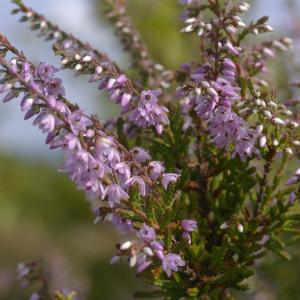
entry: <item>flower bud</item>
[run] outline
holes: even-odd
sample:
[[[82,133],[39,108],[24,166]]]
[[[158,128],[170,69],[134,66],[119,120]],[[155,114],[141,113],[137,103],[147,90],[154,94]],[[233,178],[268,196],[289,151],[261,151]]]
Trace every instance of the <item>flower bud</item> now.
[[[264,128],[264,126],[262,125],[258,125],[256,128],[256,132],[258,133],[262,133]]]
[[[63,58],[65,59],[62,59],[61,63],[62,65],[66,65],[69,61],[68,58]]]
[[[242,224],[238,224],[237,229],[240,233],[243,233],[244,232],[244,228]]]
[[[129,262],[129,266],[132,268],[136,265],[137,261],[137,255],[133,255],[130,259]]]
[[[132,244],[132,242],[131,241],[127,241],[125,242],[120,246],[120,250],[127,250],[131,248]]]
[[[293,153],[292,149],[290,147],[286,147],[288,148],[285,148],[285,152],[292,155]]]
[[[268,118],[272,118],[272,115],[270,111],[266,110],[262,113]]]
[[[273,32],[274,31],[273,27],[270,26],[270,25],[266,25],[263,27],[266,32]]]
[[[273,120],[276,125],[283,125],[281,126],[286,125],[285,121],[280,118],[274,118]]]
[[[75,54],[74,58],[76,59],[74,60],[80,61],[81,59],[81,55],[77,54]]]
[[[143,251],[146,255],[150,256],[154,256],[154,253],[150,247],[145,247],[144,249],[143,247]]]
[[[74,69],[77,71],[80,71],[82,69],[82,65],[81,64],[77,64]]]
[[[210,86],[209,82],[205,81],[202,81],[201,83],[202,87],[206,88],[210,88]]]
[[[88,62],[92,61],[92,57],[88,55],[87,55],[83,57],[83,62]]]
[[[221,224],[220,228],[221,230],[225,230],[229,228],[229,226],[226,222],[222,224]]]
[[[300,141],[299,140],[295,140],[291,142],[294,144],[292,145],[299,146],[300,146]]]
[[[259,141],[259,143],[261,148],[265,147],[267,143],[267,139],[266,136],[262,136]]]

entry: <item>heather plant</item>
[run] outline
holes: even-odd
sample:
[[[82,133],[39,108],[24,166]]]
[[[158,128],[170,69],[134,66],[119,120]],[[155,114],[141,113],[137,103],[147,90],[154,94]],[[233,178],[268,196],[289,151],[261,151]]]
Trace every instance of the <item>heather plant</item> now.
[[[286,247],[298,238],[300,216],[292,211],[300,196],[300,169],[298,169],[300,138],[296,99],[279,99],[280,92],[268,80],[268,60],[291,48],[292,42],[289,38],[255,40],[256,36],[273,31],[266,16],[245,25],[241,17],[250,7],[248,3],[216,0],[180,0],[184,12],[180,17],[183,34],[195,35],[199,46],[199,56],[173,70],[168,70],[153,59],[138,30],[127,13],[126,0],[104,0],[108,19],[112,22],[126,50],[132,55],[132,68],[139,74],[132,79],[107,55],[62,30],[19,0],[12,0],[16,7],[12,13],[21,15],[21,20],[53,44],[53,50],[61,59],[61,68],[74,70],[76,75],[89,74],[91,82],[107,92],[109,99],[120,106],[119,116],[109,120],[100,121],[96,115],[88,115],[75,103],[68,99],[62,81],[57,75],[60,69],[47,63],[34,64],[27,59],[24,53],[13,46],[3,34],[0,39],[0,91],[5,103],[21,96],[21,110],[45,135],[49,148],[62,150],[65,157],[64,171],[78,188],[85,191],[95,214],[95,221],[110,221],[124,236],[110,262],[128,261],[129,266],[136,269],[139,278],[156,287],[149,291],[136,292],[135,296],[141,298],[182,299],[233,299],[232,290],[247,290],[247,279],[253,276],[256,262],[271,251],[290,261]],[[19,265],[19,274],[24,284],[38,287],[30,299],[75,300],[76,293],[65,291],[52,294],[47,285],[47,278],[34,262]]]

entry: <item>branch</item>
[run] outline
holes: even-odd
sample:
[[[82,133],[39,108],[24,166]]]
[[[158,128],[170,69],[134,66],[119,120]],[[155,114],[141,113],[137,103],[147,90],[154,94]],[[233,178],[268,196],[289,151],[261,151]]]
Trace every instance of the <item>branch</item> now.
[[[21,103],[22,110],[26,111],[25,120],[35,117],[34,124],[38,126],[43,133],[47,133],[46,143],[53,149],[60,148],[66,154],[66,161],[64,170],[80,189],[84,190],[90,198],[101,199],[107,201],[110,207],[120,207],[124,199],[124,206],[128,205],[129,194],[132,186],[137,186],[141,200],[153,193],[160,181],[154,181],[148,176],[151,166],[136,159],[136,155],[140,155],[141,148],[129,151],[118,141],[117,137],[105,131],[101,123],[96,116],[86,116],[79,107],[69,102],[64,96],[64,91],[59,78],[54,78],[55,68],[47,64],[40,64],[37,68],[28,60],[24,54],[11,45],[7,38],[0,33],[0,60],[1,74],[0,93],[5,93],[4,102],[8,102],[22,93],[24,97]],[[133,209],[133,213],[138,213],[143,216],[146,223],[151,224],[144,213]],[[7,60],[8,54],[11,59]]]
[[[63,67],[75,70],[77,74],[93,74],[89,82],[100,82],[99,88],[107,90],[112,101],[120,105],[122,110],[122,117],[126,120],[137,126],[144,128],[149,127],[154,127],[159,134],[163,131],[163,127],[169,124],[167,110],[164,106],[160,105],[157,97],[159,93],[151,91],[143,91],[143,89],[125,75],[120,69],[107,55],[102,53],[95,49],[87,43],[83,43],[72,35],[65,32],[38,13],[24,5],[23,1],[12,1],[19,7],[12,12],[15,13],[22,13],[23,15],[20,21],[28,21],[32,30],[39,30],[41,36],[45,36],[47,40],[54,40],[53,47],[55,54],[61,56]],[[150,109],[148,104],[149,96],[152,103]]]
[[[133,60],[133,65],[139,69],[145,83],[152,88],[160,87],[163,88],[168,88],[170,85],[170,81],[174,79],[175,75],[172,71],[165,70],[165,69],[162,65],[155,62],[152,57],[147,46],[143,40],[140,33],[133,23],[131,17],[127,13],[127,0],[107,0],[107,17],[116,28],[119,37],[124,46],[125,50],[131,53]]]

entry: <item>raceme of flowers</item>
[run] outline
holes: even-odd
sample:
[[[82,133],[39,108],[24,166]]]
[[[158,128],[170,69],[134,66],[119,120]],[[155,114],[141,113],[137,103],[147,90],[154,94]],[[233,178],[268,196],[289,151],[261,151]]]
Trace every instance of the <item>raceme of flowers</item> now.
[[[99,199],[106,200],[109,208],[116,208],[121,206],[123,202],[129,200],[129,191],[132,186],[137,186],[141,197],[145,197],[151,192],[151,188],[160,180],[164,189],[168,188],[169,184],[176,184],[179,174],[165,173],[163,165],[157,161],[150,161],[151,157],[144,149],[137,147],[128,152],[123,146],[119,144],[115,137],[107,134],[95,117],[86,116],[78,106],[71,104],[64,98],[65,94],[61,79],[55,77],[56,68],[46,63],[40,63],[36,68],[26,59],[24,55],[15,50],[3,36],[0,46],[7,51],[11,50],[15,54],[8,62],[2,55],[0,59],[3,75],[0,86],[0,92],[5,94],[3,101],[8,102],[22,93],[21,109],[25,114],[25,120],[35,117],[32,123],[47,135],[46,142],[51,149],[61,148],[65,154],[66,159],[64,170],[72,180],[76,182],[78,188],[84,190],[91,199]],[[178,255],[171,253],[165,254],[161,244],[159,255],[165,272],[170,276],[172,270],[177,270],[177,266],[184,266],[184,262]],[[140,255],[138,262],[138,272],[143,271],[150,262]],[[151,241],[155,242],[155,230],[151,227]],[[130,222],[123,219],[117,221],[129,226]],[[140,237],[145,240],[142,230],[137,232]],[[145,93],[145,97],[151,97],[152,93]],[[145,173],[143,167],[149,168],[149,172]],[[113,223],[116,223],[117,216],[113,216]],[[151,103],[156,99],[145,99]],[[144,228],[150,228],[148,225],[144,224]]]
[[[69,68],[75,70],[77,74],[93,74],[89,82],[97,82],[99,89],[104,89],[109,93],[110,99],[121,107],[121,111],[125,119],[128,114],[131,122],[140,127],[154,127],[159,135],[163,132],[163,127],[169,125],[168,112],[167,108],[159,104],[158,98],[159,92],[148,90],[143,91],[119,69],[119,67],[105,54],[101,53],[89,45],[82,42],[71,35],[64,32],[50,22],[46,20],[44,16],[38,14],[31,9],[27,8],[24,4],[18,1],[19,8],[14,11],[14,13],[22,13],[21,21],[27,21],[32,29],[39,30],[41,36],[45,36],[49,40],[54,40],[54,46],[56,54],[62,56],[62,64],[65,68]],[[148,97],[145,95],[151,95],[151,101],[147,101]]]
[[[193,109],[207,124],[207,128],[212,140],[218,147],[228,149],[234,144],[233,156],[238,155],[242,160],[259,154],[258,147],[264,147],[266,137],[260,133],[261,124],[249,125],[243,117],[243,113],[251,110],[251,103],[244,101],[239,81],[241,76],[241,66],[245,66],[245,72],[249,72],[249,78],[261,72],[267,73],[266,60],[275,56],[274,48],[287,52],[291,45],[291,39],[285,38],[268,42],[264,42],[259,46],[253,48],[250,57],[247,51],[232,43],[241,38],[240,27],[249,33],[257,34],[274,31],[271,27],[265,24],[267,17],[262,18],[248,28],[239,15],[249,9],[250,5],[244,2],[220,13],[215,12],[219,6],[218,1],[212,1],[212,10],[216,17],[206,21],[199,11],[203,1],[180,1],[188,7],[182,17],[186,27],[181,30],[185,33],[196,32],[198,35],[207,39],[209,48],[203,50],[205,63],[189,70],[191,82],[184,84],[177,89],[177,96],[186,97],[182,103],[186,121],[184,125],[185,130],[192,125],[189,113]],[[262,110],[263,115],[278,125],[281,119]],[[261,79],[255,79],[254,84],[258,86],[267,86],[267,82]],[[287,119],[286,123],[294,124],[298,127],[297,122]],[[245,102],[247,107],[243,110],[239,109]],[[252,112],[259,112],[255,107]],[[183,68],[190,69],[186,64]],[[214,39],[218,36],[219,40]]]
[[[253,152],[257,153],[256,147],[257,133],[253,130],[249,128],[245,121],[232,110],[232,107],[237,100],[239,100],[239,87],[233,86],[230,80],[232,78],[219,78],[215,81],[207,81],[205,72],[211,68],[207,65],[206,65],[198,69],[196,73],[192,75],[194,89],[185,93],[186,86],[178,88],[178,96],[188,96],[188,104],[201,118],[207,122],[209,132],[213,141],[218,147],[228,149],[231,144],[234,144],[234,153],[240,156],[241,160],[252,156]],[[235,78],[235,68],[234,63],[227,58],[224,63],[224,74],[231,77]]]

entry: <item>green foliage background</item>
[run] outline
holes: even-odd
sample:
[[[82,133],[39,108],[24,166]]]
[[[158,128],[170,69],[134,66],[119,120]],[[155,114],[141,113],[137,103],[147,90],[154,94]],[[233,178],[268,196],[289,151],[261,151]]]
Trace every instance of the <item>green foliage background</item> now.
[[[114,250],[114,244],[121,239],[108,225],[93,225],[93,216],[84,197],[64,175],[56,172],[55,168],[35,160],[23,161],[16,157],[0,154],[0,299],[17,300],[28,299],[28,294],[20,290],[15,274],[16,264],[21,261],[34,260],[39,261],[49,273],[52,278],[52,284],[57,288],[69,287],[79,290],[83,298],[90,300],[123,300],[132,299],[132,292],[142,288],[141,283],[136,279],[133,271],[129,270],[126,264],[109,265],[109,260]],[[180,8],[174,0],[155,1],[151,0],[131,0],[129,12],[134,17],[134,21],[141,31],[155,59],[169,68],[175,68],[197,55],[197,44],[195,40],[178,35],[181,26],[176,17],[180,15]],[[238,295],[238,299],[256,299],[257,294],[264,295],[265,299],[293,300],[300,299],[300,287],[298,283],[300,278],[300,243],[291,248],[293,258],[291,262],[284,261],[277,257],[270,255],[262,262],[257,265],[258,275],[252,279],[251,285],[254,290],[245,295]],[[289,95],[290,91],[286,89],[283,81],[286,76],[276,76],[276,81],[283,90],[283,95]],[[285,74],[286,69],[284,64],[280,63],[274,66],[274,74]],[[100,11],[102,0],[98,0],[95,4]]]

